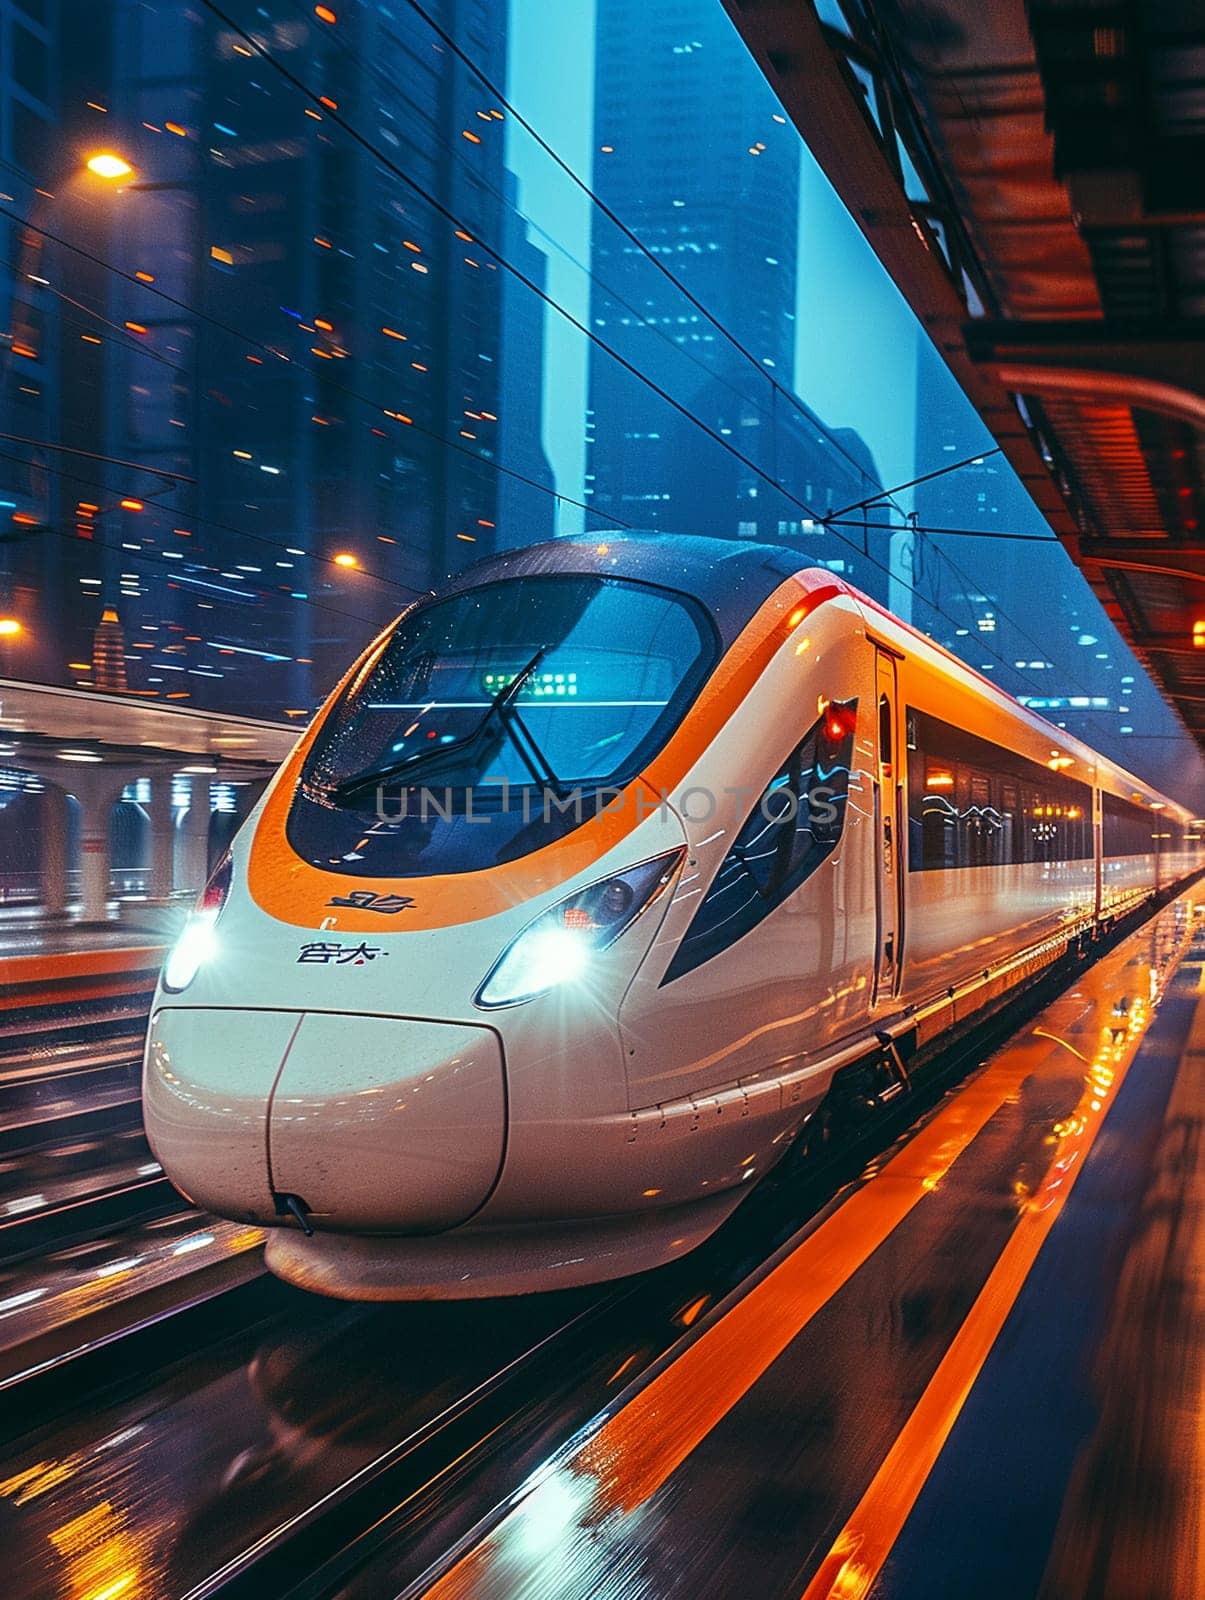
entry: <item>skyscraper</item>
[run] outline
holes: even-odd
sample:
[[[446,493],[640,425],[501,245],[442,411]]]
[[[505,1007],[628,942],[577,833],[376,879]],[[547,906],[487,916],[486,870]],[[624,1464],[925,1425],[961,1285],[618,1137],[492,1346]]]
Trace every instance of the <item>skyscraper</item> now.
[[[758,464],[769,460],[774,406],[772,387],[756,370],[789,384],[793,367],[798,150],[793,131],[772,119],[764,83],[741,69],[742,47],[720,6],[706,13],[665,0],[598,0],[596,45],[594,192],[638,235],[643,251],[600,212],[594,216],[591,330],[623,359],[618,362],[596,346],[591,355],[587,497],[603,519],[723,536],[762,536],[786,514],[739,459],[695,425],[693,418]],[[753,359],[743,356],[697,307],[656,269],[658,262],[727,328]],[[676,399],[679,410],[624,368],[623,361]]]
[[[45,638],[63,659],[36,663],[31,675],[91,682],[91,635],[106,607],[120,619],[129,692],[262,713],[305,712],[374,629],[449,572],[492,547],[497,520],[503,272],[477,241],[503,242],[503,112],[414,9],[398,0],[341,10],[335,28],[315,10],[282,3],[233,8],[246,33],[172,0],[43,6],[0,0],[8,37],[31,40],[18,56],[0,50],[0,158],[18,169],[13,208],[61,238],[50,267],[7,279],[0,369],[11,432],[80,448],[0,470],[0,599],[20,580],[53,620],[28,631],[27,659]],[[482,0],[443,0],[433,14],[496,82],[504,77],[505,10]],[[119,151],[134,173],[110,185],[88,178],[82,160],[96,148]],[[9,544],[11,514],[54,529],[47,538]],[[14,229],[4,260],[15,261],[24,238]],[[62,16],[57,33],[36,20]]]
[[[683,7],[674,0],[598,0],[596,50],[594,192],[640,242],[598,210],[593,226],[591,330],[598,342],[591,351],[586,496],[601,520],[691,533],[786,541],[878,592],[875,563],[820,523],[825,515],[878,490],[871,453],[853,429],[829,429],[793,395],[801,157],[798,137],[748,57],[722,8]]]
[[[516,179],[509,171],[505,176],[508,211],[504,221],[503,252],[507,261],[516,267],[522,276],[507,274],[502,286],[502,332],[498,461],[503,469],[497,485],[498,521],[495,543],[500,547],[518,546],[550,538],[555,529],[554,477],[542,443],[544,395],[544,304],[528,283],[543,291],[546,283],[546,257],[529,238],[527,225],[518,209],[521,199]]]
[[[410,6],[387,4],[346,10],[335,29],[289,5],[255,11],[253,37],[305,84],[301,92],[234,32],[204,20],[182,27],[178,7],[128,12],[129,118],[137,125],[184,126],[189,137],[158,151],[183,169],[142,210],[125,243],[126,265],[180,278],[183,298],[202,314],[180,331],[173,404],[163,395],[133,414],[126,449],[143,461],[184,437],[204,460],[193,507],[205,549],[227,551],[220,574],[181,572],[192,605],[228,615],[227,637],[246,632],[240,589],[279,594],[258,619],[265,654],[285,658],[288,704],[303,710],[370,629],[490,544],[496,519],[496,472],[501,274],[474,242],[497,236],[501,223],[502,117]],[[438,20],[457,37],[471,38],[484,71],[501,77],[505,18],[482,0],[446,0]],[[115,374],[118,388],[138,388],[129,370]],[[221,672],[250,663],[203,662]]]

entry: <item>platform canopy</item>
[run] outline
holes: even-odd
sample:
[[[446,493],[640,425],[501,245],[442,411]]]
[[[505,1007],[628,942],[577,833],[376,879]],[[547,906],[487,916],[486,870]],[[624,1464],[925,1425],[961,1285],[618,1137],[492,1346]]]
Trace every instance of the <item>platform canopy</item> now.
[[[1205,742],[1205,9],[1200,0],[1029,0],[928,0],[922,5],[852,0],[725,0],[728,10],[808,144],[1108,612],[1198,740]]]

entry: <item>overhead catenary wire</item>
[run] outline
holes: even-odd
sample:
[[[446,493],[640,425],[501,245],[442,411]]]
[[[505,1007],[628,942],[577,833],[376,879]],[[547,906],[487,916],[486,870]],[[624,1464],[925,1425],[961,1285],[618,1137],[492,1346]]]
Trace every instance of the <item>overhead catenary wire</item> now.
[[[613,350],[549,296],[532,283],[492,247],[482,244],[488,253],[506,270],[512,272],[551,307],[564,317],[598,347],[606,351],[641,382],[658,394],[666,403],[686,416],[691,423],[707,435],[720,447],[740,461],[752,472],[766,482],[786,500],[797,506],[816,522],[826,525],[826,519],[818,515],[797,496],[793,494],[768,472],[745,456],[712,430],[701,424],[684,407],[631,364],[625,361]],[[331,118],[332,114],[320,97],[277,60],[267,48],[261,45],[259,41],[236,23],[216,5],[206,0],[207,8],[228,26],[245,39],[254,52],[262,57],[306,98],[312,102],[324,104],[324,115]],[[452,213],[393,163],[388,156],[343,118],[336,115],[332,118],[346,133],[374,156],[383,166],[425,199],[438,212],[452,222],[457,220]],[[482,463],[496,471],[506,473],[507,469],[484,453],[465,448],[431,430],[419,426],[418,430],[437,440],[445,446],[458,450],[467,457]],[[564,503],[576,505],[600,522],[615,525],[626,526],[620,518],[603,516],[596,508],[576,501],[532,480],[521,480],[530,482],[532,487]],[[290,362],[301,372],[314,375],[316,370],[268,346],[263,345],[235,329],[225,328],[231,335],[282,360]],[[333,388],[379,410],[385,410],[369,397],[360,394],[344,385],[335,383]],[[925,600],[923,596],[917,596],[937,613],[953,624],[955,619],[942,607],[933,601]],[[969,584],[971,580],[943,551],[940,556],[949,566],[951,570]],[[863,551],[872,566],[891,576],[890,569],[881,562]],[[856,543],[834,527],[834,531],[841,540],[853,550],[859,549]],[[130,276],[111,264],[101,261],[102,265],[133,282]],[[194,316],[205,316],[184,302],[174,302]],[[985,653],[993,656],[1004,665],[1009,665],[997,651],[987,648]],[[162,293],[139,281],[138,287]],[[866,476],[864,468],[859,463],[855,463],[859,472]],[[1000,615],[1013,622],[1000,608]],[[378,578],[380,582],[391,583],[390,579]],[[889,494],[885,491],[882,498],[889,498]],[[759,373],[762,378],[766,380],[767,374]],[[1024,635],[1024,631],[1014,622],[1020,632]],[[78,248],[67,243],[67,248]],[[674,283],[673,274],[667,274]],[[823,431],[823,424],[816,423]],[[171,296],[162,296],[171,301]],[[1035,540],[1032,542],[1053,542]],[[216,319],[205,318],[211,322]],[[265,539],[266,544],[273,542]],[[510,474],[522,478],[519,474]],[[993,537],[990,533],[984,537]],[[24,222],[23,218],[15,219]],[[209,519],[193,519],[203,521]]]
[[[729,442],[619,353],[493,245],[473,234],[478,244],[495,262],[652,392],[707,437],[814,522],[823,523],[825,517],[783,485],[772,474]],[[322,107],[321,113],[447,222],[464,232],[472,233],[461,217],[396,163],[392,157],[338,111],[275,54],[267,43],[231,16],[216,0],[202,0],[207,9],[238,36],[312,107]],[[889,578],[898,578],[887,565],[868,553],[838,527],[832,527],[835,535]],[[1043,686],[1022,673],[994,648],[984,646],[984,652],[1041,694]],[[965,585],[978,587],[945,552],[938,552]],[[943,607],[919,594],[919,599],[957,628],[957,621]],[[1019,634],[1037,648],[1038,642],[999,606],[999,615],[1013,625]],[[1083,685],[1072,679],[1074,685],[1087,693]]]
[[[28,227],[50,241],[131,285],[134,289],[154,296],[200,323],[205,323],[255,351],[291,367],[299,374],[325,382],[331,389],[369,408],[375,416],[397,417],[382,402],[351,387],[272,345],[266,343],[152,284],[145,283],[107,259],[22,216],[0,203],[0,214]],[[466,446],[413,419],[397,425],[407,427],[438,444],[565,505],[569,505],[601,520],[601,515],[588,502],[580,501]],[[150,353],[141,343],[119,341],[119,348],[134,354]],[[606,518],[608,525],[632,526],[620,518]],[[180,372],[186,371],[159,357],[171,369]]]
[[[744,359],[760,382],[810,427],[815,427],[850,465],[856,475],[873,483],[873,477],[805,403],[768,371],[754,353],[667,266],[531,124],[493,80],[417,0],[405,1],[440,41],[475,76],[487,93],[536,143],[601,214],[635,247],[644,259],[718,332],[727,345]],[[696,355],[672,341],[593,268],[569,255],[559,241],[552,241],[588,278],[675,352],[719,382],[744,403],[760,404]],[[381,69],[358,53],[336,32],[331,38],[338,49],[379,82],[387,82]],[[547,231],[491,184],[490,191],[499,202],[547,239]]]
[[[18,537],[22,542],[45,533],[78,544],[91,545],[118,554],[124,559],[149,561],[161,566],[168,579],[186,576],[189,563],[208,573],[221,576],[224,569],[181,552],[182,567],[177,567],[172,558],[154,550],[128,549],[124,542],[116,544],[94,536],[83,540],[76,532],[48,523],[42,523],[22,531]],[[212,527],[220,531],[255,540],[257,536],[210,519],[170,507],[161,507],[180,522]],[[289,598],[310,607],[362,623],[373,621],[359,613],[349,611],[289,590]],[[108,492],[107,486],[64,469],[42,464],[40,469],[67,481],[83,485],[103,493]],[[381,579],[363,569],[357,569],[357,578],[367,578],[395,589],[404,590],[412,602],[434,592],[402,584],[398,581]],[[272,590],[260,585],[253,584],[241,591],[231,591],[231,595],[250,601],[257,598],[278,602],[283,589]],[[22,459],[0,450],[0,459],[27,464]],[[115,505],[102,508],[95,516],[120,509]]]
[[[168,294],[152,285],[148,285],[106,260],[82,249],[43,228],[31,223],[26,223],[34,230],[122,277],[133,286],[147,290],[193,316],[219,327],[229,336],[249,345],[265,354],[295,366],[297,370],[317,378],[318,374],[313,367],[286,355],[274,346],[268,345],[245,334],[207,313],[200,312],[188,303]],[[626,364],[638,379],[683,413],[691,423],[700,429],[758,475],[785,498],[805,512],[809,519],[824,526],[830,525],[835,519],[823,517],[782,485],[776,478],[738,451],[719,435],[699,422],[698,418],[675,401],[631,364]],[[331,116],[330,108],[326,106],[324,100],[300,80],[280,65],[265,47],[261,47],[255,38],[225,16],[216,5],[210,4],[209,9],[241,33],[250,48],[255,49],[307,98],[316,104],[323,104],[325,115]],[[453,214],[443,207],[430,194],[393,164],[382,152],[343,119],[336,116],[334,120],[363,146],[368,149],[404,182],[418,193],[451,221],[458,222]],[[593,506],[560,495],[534,480],[527,479],[522,474],[512,474],[535,489],[552,494],[564,503],[572,504],[606,525],[631,526],[621,518],[613,516],[605,516]],[[469,459],[482,462],[498,471],[506,473],[511,471],[480,452],[467,449],[407,418],[408,425],[458,451]],[[534,285],[529,285],[549,306],[568,318],[591,341],[613,354],[610,347],[569,314],[548,294]],[[331,385],[338,391],[389,415],[387,408],[382,407],[370,398],[336,381]],[[527,284],[527,279],[507,262],[496,250],[480,241],[504,269],[516,274]],[[971,583],[969,577],[959,569],[956,563],[942,552],[938,554],[965,583]],[[890,577],[890,569],[870,555],[866,549],[862,547],[861,552],[871,563]],[[954,470],[963,463],[944,466],[926,477],[939,476]],[[899,491],[884,490],[879,494],[871,498],[871,503],[879,499],[891,499],[892,494]],[[940,614],[946,616],[947,620],[954,624],[954,619],[933,601],[925,600]],[[852,540],[838,532],[838,536],[853,550],[858,551],[860,547]],[[667,270],[662,268],[668,278],[676,285],[677,281]],[[980,459],[976,456],[967,458],[968,462]],[[0,205],[0,215],[6,209]],[[759,370],[759,377],[767,377]],[[1004,665],[1004,657],[997,657]],[[1021,631],[1019,624],[1013,623]],[[860,466],[859,471],[866,475]],[[391,580],[381,579],[386,582]]]

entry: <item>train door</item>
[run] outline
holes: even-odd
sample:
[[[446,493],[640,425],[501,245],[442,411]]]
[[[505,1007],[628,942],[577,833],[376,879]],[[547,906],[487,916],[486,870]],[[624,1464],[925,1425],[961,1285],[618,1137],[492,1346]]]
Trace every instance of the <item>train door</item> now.
[[[877,762],[874,797],[876,896],[876,950],[871,1004],[887,1001],[899,994],[902,969],[904,929],[903,861],[904,839],[902,815],[904,796],[899,719],[897,655],[876,645]]]

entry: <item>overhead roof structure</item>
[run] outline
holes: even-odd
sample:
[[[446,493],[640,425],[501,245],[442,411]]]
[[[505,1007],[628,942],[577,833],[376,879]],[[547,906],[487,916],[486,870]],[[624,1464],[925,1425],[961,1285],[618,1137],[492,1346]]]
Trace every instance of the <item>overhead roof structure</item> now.
[[[285,759],[299,736],[300,729],[237,715],[209,712],[192,708],[169,707],[129,697],[0,679],[0,766],[38,755],[50,760],[64,748],[70,756],[88,752],[88,759],[127,764],[140,758],[157,763],[165,756],[184,763],[201,759],[223,779],[267,775]]]
[[[825,0],[815,11],[807,0],[725,0],[728,11],[807,143],[1100,600],[1197,739],[1205,746],[1205,5],[1197,0],[928,0],[917,6],[902,0]]]

